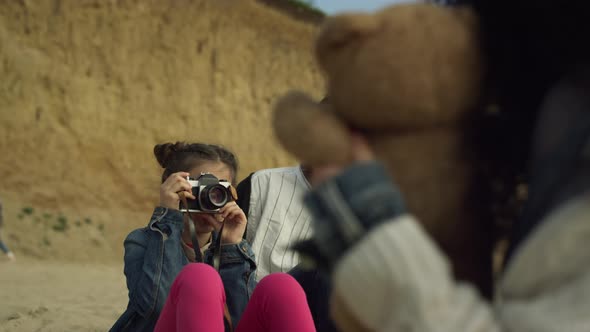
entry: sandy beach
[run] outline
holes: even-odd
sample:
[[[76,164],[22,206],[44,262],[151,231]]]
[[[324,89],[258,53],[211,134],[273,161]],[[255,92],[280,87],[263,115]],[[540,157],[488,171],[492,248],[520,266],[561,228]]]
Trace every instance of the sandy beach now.
[[[33,331],[59,332],[68,331],[107,331],[126,307],[127,293],[121,266],[98,265],[19,259],[13,263],[7,262],[3,256],[0,265],[0,332]]]

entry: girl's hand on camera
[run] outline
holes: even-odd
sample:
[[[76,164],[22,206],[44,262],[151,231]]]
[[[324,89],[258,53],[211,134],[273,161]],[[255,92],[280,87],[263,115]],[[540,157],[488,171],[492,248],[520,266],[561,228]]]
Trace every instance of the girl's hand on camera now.
[[[221,244],[237,244],[241,242],[246,228],[247,223],[247,219],[244,213],[240,207],[236,204],[237,203],[233,201],[226,204],[220,211],[220,215],[223,220],[224,225],[223,231],[221,235]]]
[[[160,187],[160,206],[170,209],[178,210],[179,206],[180,198],[180,193],[182,193],[189,199],[196,199],[192,194],[192,188],[190,184],[185,178],[190,174],[187,172],[178,172],[172,174],[164,181]]]

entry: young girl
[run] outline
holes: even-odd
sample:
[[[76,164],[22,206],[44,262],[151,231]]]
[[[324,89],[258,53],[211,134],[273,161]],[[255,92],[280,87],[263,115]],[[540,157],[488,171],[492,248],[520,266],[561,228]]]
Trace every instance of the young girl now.
[[[173,331],[179,330],[194,331],[222,331],[231,324],[240,331],[252,328],[260,330],[273,329],[287,330],[275,324],[298,326],[298,331],[313,331],[313,322],[302,290],[291,277],[284,275],[274,275],[263,281],[253,294],[256,283],[254,274],[256,267],[252,250],[243,237],[247,221],[243,212],[234,201],[229,202],[216,214],[193,214],[196,234],[205,263],[188,264],[195,261],[196,255],[193,248],[189,226],[178,209],[181,195],[194,199],[191,186],[186,177],[198,178],[202,173],[209,173],[221,179],[235,183],[238,164],[234,154],[218,145],[179,142],[156,145],[154,151],[157,160],[164,169],[160,191],[160,204],[155,209],[148,225],[129,234],[125,241],[124,271],[129,292],[129,305],[110,331]],[[206,264],[212,265],[220,225],[224,225],[220,240],[220,264],[218,272]],[[224,304],[227,304],[231,322],[224,320]],[[241,326],[237,325],[252,295],[251,300]],[[261,329],[256,324],[261,322],[267,324]],[[301,309],[293,315],[293,307]]]

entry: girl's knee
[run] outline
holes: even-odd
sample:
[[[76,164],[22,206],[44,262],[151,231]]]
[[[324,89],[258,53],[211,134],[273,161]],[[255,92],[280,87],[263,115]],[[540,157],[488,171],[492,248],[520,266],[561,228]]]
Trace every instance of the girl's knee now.
[[[264,277],[258,284],[255,289],[268,294],[280,294],[282,298],[290,296],[305,296],[305,294],[299,283],[290,275],[285,273],[274,273]]]
[[[190,263],[183,268],[176,278],[175,283],[177,287],[183,288],[183,291],[190,291],[201,292],[203,288],[210,289],[223,289],[222,281],[217,271],[212,267],[206,264],[200,263]]]
[[[209,277],[212,275],[218,275],[214,268],[209,265],[202,263],[190,263],[183,268],[179,274],[179,277],[191,277],[189,278],[196,277]]]
[[[268,284],[272,285],[277,284],[294,284],[292,283],[298,284],[296,280],[290,275],[286,273],[273,273],[264,277],[259,283],[260,284]]]

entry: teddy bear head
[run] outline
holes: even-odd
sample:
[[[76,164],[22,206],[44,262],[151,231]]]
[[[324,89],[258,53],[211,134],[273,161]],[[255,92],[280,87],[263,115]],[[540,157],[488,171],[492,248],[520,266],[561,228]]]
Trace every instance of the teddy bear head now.
[[[327,78],[330,105],[320,105],[300,92],[292,92],[280,100],[275,108],[274,124],[279,141],[297,157],[311,163],[339,162],[346,159],[347,138],[341,135],[343,128],[355,128],[371,134],[385,133],[389,135],[458,125],[466,112],[478,101],[482,71],[476,30],[477,20],[469,8],[450,8],[429,4],[405,4],[392,6],[374,14],[346,14],[328,18],[322,27],[316,43],[316,57]],[[310,133],[301,137],[301,131]]]
[[[366,130],[407,130],[445,125],[456,122],[478,99],[482,72],[476,32],[476,20],[471,11],[465,8],[447,8],[429,4],[408,4],[389,7],[375,14],[351,14],[336,16],[326,21],[317,40],[316,51],[317,58],[327,77],[329,94],[335,111],[348,124]]]

